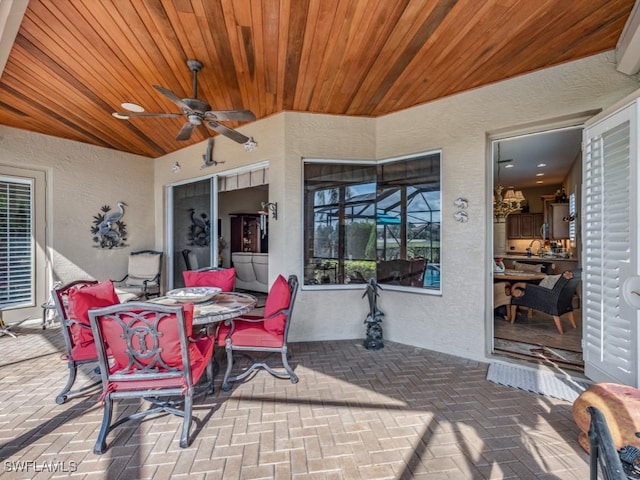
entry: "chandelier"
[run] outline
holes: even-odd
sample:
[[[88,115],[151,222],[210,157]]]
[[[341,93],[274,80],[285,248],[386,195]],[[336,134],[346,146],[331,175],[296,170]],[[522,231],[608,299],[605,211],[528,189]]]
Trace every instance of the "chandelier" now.
[[[498,167],[497,172],[497,182],[498,184],[495,188],[495,192],[493,196],[493,201],[494,221],[502,223],[509,214],[521,210],[523,202],[526,200],[521,190],[515,190],[509,187],[503,195],[504,187],[500,183],[500,167],[501,163],[510,162],[511,160],[500,161],[500,145],[498,142],[497,147],[497,163]]]
[[[495,189],[495,193],[493,196],[493,208],[495,221],[504,222],[507,216],[511,213],[522,210],[522,203],[526,200],[521,190],[507,189],[503,197],[504,186],[498,185]]]

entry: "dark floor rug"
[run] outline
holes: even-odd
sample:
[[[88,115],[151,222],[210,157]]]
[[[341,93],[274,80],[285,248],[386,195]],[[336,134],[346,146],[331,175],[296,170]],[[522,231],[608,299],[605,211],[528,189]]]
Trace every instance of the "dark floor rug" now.
[[[529,343],[508,339],[494,338],[494,350],[498,353],[502,353],[514,355],[544,363],[551,364],[580,371],[584,371],[584,364],[581,352],[577,352],[538,344]]]

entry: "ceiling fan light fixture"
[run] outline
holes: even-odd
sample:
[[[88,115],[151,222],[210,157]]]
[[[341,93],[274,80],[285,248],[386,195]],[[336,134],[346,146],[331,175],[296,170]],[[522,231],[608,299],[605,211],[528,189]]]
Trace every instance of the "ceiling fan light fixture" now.
[[[194,114],[190,114],[189,116],[188,114],[188,119],[191,124],[194,125],[198,126],[202,124],[202,118],[198,115]]]
[[[257,147],[257,142],[252,138],[254,137],[250,137],[243,145],[246,152],[250,152],[254,151]]]
[[[124,102],[120,104],[122,108],[128,111],[140,113],[145,111],[145,109],[141,106],[137,104],[128,102]]]

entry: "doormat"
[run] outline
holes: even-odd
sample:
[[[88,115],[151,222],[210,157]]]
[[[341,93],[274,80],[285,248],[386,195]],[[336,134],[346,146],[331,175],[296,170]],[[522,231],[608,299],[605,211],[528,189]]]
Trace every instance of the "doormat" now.
[[[494,341],[494,350],[497,352],[510,353],[563,367],[573,368],[581,371],[585,368],[581,352],[578,352],[536,344],[531,344],[517,341],[495,338]]]
[[[574,379],[569,376],[562,376],[550,372],[521,367],[499,363],[493,363],[489,365],[486,379],[490,382],[527,391],[538,394],[572,402],[590,385],[588,382]]]

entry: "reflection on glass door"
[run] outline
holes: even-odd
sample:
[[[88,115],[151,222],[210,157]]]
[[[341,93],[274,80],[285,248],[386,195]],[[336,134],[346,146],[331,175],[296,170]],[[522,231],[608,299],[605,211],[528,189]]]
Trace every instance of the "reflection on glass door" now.
[[[173,218],[173,288],[184,287],[182,272],[188,269],[193,270],[212,265],[211,251],[212,245],[212,222],[211,201],[212,195],[210,178],[190,183],[173,187],[173,208],[172,212]]]

